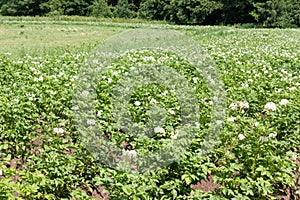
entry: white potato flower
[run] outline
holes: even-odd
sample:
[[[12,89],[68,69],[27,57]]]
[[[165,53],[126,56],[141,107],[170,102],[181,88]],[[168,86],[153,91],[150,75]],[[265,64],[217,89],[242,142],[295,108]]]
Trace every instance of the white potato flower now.
[[[243,134],[239,134],[238,137],[239,140],[244,140],[246,138]]]
[[[236,109],[238,105],[235,103],[231,103],[229,107],[231,110],[235,110]]]
[[[248,102],[244,102],[243,104],[243,108],[248,109],[249,107],[249,103]]]
[[[168,109],[168,112],[173,115],[175,115],[175,111],[171,109]]]
[[[137,152],[134,150],[128,150],[122,149],[122,157],[125,158],[130,159],[130,160],[135,157],[137,156]]]
[[[53,131],[55,133],[61,134],[64,133],[64,129],[62,128],[54,128]]]
[[[285,105],[286,105],[290,102],[286,99],[281,99],[280,103],[279,104],[284,106]]]
[[[152,98],[150,101],[150,104],[156,104],[158,102],[156,100]]]
[[[170,137],[171,139],[175,140],[179,137],[178,136],[176,133],[175,135],[171,135]]]
[[[292,87],[288,89],[290,90],[289,91],[291,92],[295,90],[296,88],[297,87]]]
[[[275,138],[277,135],[277,133],[275,132],[271,133],[270,133],[268,137],[271,138]]]
[[[167,90],[163,92],[162,95],[165,96],[169,93],[168,92]]]
[[[141,102],[137,101],[136,100],[134,104],[137,106],[140,106],[141,104]]]
[[[155,127],[154,129],[154,133],[165,133],[165,130],[161,127]]]
[[[275,111],[276,109],[276,104],[272,102],[268,102],[265,106],[264,109],[268,111]]]
[[[87,97],[89,95],[89,91],[85,90],[83,91],[82,92],[82,96]]]
[[[227,121],[230,122],[234,122],[236,119],[237,118],[232,116],[228,118]]]
[[[195,78],[194,76],[193,81],[195,84],[198,82],[198,78],[196,77]]]
[[[87,122],[88,125],[95,125],[96,123],[94,119],[88,119]]]
[[[259,124],[259,122],[256,122],[253,124],[256,128]]]

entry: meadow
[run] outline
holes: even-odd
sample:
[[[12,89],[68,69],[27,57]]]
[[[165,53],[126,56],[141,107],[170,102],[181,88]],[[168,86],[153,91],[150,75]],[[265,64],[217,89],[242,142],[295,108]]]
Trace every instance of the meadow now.
[[[244,199],[300,199],[300,39],[300,29],[245,29],[233,27],[211,26],[174,26],[165,24],[76,21],[19,19],[13,18],[8,20],[0,17],[0,199]],[[137,138],[118,129],[111,104],[112,86],[133,68],[138,68],[144,65],[160,63],[176,70],[184,76],[195,90],[199,112],[198,128],[192,141],[184,155],[171,164],[141,173],[130,173],[104,164],[91,153],[83,144],[80,131],[76,127],[73,109],[74,92],[78,86],[79,71],[96,47],[111,36],[130,30],[138,30],[142,28],[153,28],[159,30],[175,30],[185,34],[194,40],[210,58],[219,73],[226,95],[224,106],[226,112],[223,120],[219,122],[221,129],[215,146],[204,156],[200,155],[203,141],[208,130],[215,102],[208,91],[208,84],[202,74],[195,72],[195,67],[172,51],[129,51],[117,58],[96,84],[97,100],[94,112],[97,120],[87,122],[99,126],[109,141],[131,153],[139,154],[159,150],[164,144],[178,140],[175,129],[180,126],[180,106],[173,91],[163,85],[153,85],[138,88],[131,97],[128,103],[129,112],[135,122],[146,123],[150,116],[146,112],[154,103],[167,109],[165,124],[155,130],[155,137],[147,138]],[[89,93],[82,93],[83,97]]]

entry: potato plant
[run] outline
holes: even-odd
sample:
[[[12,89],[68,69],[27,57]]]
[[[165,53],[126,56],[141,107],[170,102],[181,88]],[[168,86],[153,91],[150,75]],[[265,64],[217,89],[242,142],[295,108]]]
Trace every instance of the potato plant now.
[[[214,106],[205,81],[202,74],[196,73],[192,65],[172,52],[145,51],[125,54],[116,60],[104,77],[100,77],[96,88],[97,98],[95,109],[96,122],[90,122],[97,124],[114,144],[129,151],[148,152],[159,149],[164,144],[176,139],[176,135],[172,130],[178,126],[180,119],[180,106],[176,97],[166,86],[151,85],[139,88],[131,97],[128,109],[134,121],[143,123],[150,119],[146,111],[154,104],[164,107],[167,112],[167,117],[164,125],[156,129],[155,138],[139,138],[125,134],[117,128],[112,112],[110,88],[132,67],[139,67],[146,63],[155,63],[159,60],[183,74],[194,89],[200,108],[199,129],[187,152],[181,158],[169,165],[155,170],[150,170],[144,173],[129,173],[108,167],[94,157],[82,143],[79,133],[76,128],[72,108],[73,87],[80,68],[89,55],[88,50],[79,48],[78,53],[58,53],[35,56],[29,55],[16,57],[7,53],[0,56],[0,199],[7,199],[232,199],[277,199],[281,197],[299,199],[300,147],[300,53],[299,30],[256,29],[248,30],[231,28],[207,27],[177,28],[196,40],[211,57],[220,73],[226,92],[226,120],[222,121],[222,128],[217,144],[204,156],[199,155],[211,117],[211,112]]]

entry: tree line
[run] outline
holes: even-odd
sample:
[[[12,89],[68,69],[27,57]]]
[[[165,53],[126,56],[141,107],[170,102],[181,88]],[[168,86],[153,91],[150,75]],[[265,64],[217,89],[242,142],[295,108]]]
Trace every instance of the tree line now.
[[[152,20],[163,20],[174,24],[191,25],[214,25],[221,24],[225,25],[232,24],[240,24],[259,25],[265,27],[300,27],[300,0],[0,0],[0,15],[9,16],[46,16],[69,15],[105,17],[110,18],[114,17],[125,18],[140,18]]]

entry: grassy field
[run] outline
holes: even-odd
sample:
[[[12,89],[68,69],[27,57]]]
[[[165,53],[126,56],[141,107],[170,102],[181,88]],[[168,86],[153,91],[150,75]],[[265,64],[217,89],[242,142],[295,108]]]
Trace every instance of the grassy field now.
[[[0,199],[158,199],[300,199],[300,73],[300,29],[242,29],[231,27],[172,26],[167,24],[133,22],[127,23],[65,18],[57,21],[47,18],[8,18],[0,17],[0,195]],[[164,30],[176,30],[186,34],[194,40],[195,45],[187,46],[200,52],[197,56],[209,55],[219,73],[219,79],[205,79],[204,75],[196,71],[194,66],[167,48],[158,50],[129,51],[123,54],[117,54],[96,82],[97,99],[94,109],[82,114],[83,121],[90,111],[96,119],[85,122],[90,126],[97,126],[101,131],[100,138],[93,138],[93,144],[98,148],[102,138],[123,149],[122,156],[131,154],[129,161],[137,166],[139,156],[162,148],[166,144],[180,140],[181,136],[177,131],[180,127],[181,117],[180,112],[181,105],[174,92],[168,85],[152,85],[138,88],[125,106],[136,122],[146,123],[150,116],[147,111],[155,105],[165,108],[166,123],[154,128],[155,137],[143,138],[135,137],[118,127],[112,105],[112,88],[119,81],[143,66],[154,65],[168,66],[182,74],[194,92],[199,108],[199,119],[195,136],[183,156],[170,165],[140,173],[127,173],[113,167],[108,167],[94,157],[84,144],[85,139],[76,124],[76,118],[74,114],[74,96],[79,92],[80,99],[88,96],[90,91],[82,90],[86,83],[86,78],[80,83],[80,75],[103,66],[93,58],[91,68],[83,64],[90,58],[92,50],[109,37],[130,30],[137,32],[141,28],[154,28],[158,35]],[[226,111],[224,118],[217,120],[217,124],[221,127],[215,146],[205,155],[201,154],[202,144],[213,120],[211,111],[216,108],[216,99],[209,94],[209,81],[213,82],[217,81],[222,82],[226,97],[222,105]]]
[[[35,53],[47,52],[62,49],[77,49],[83,46],[88,46],[92,44],[97,44],[99,43],[108,37],[121,31],[123,29],[117,28],[104,26],[96,26],[69,24],[51,24],[43,23],[29,24],[20,22],[18,23],[0,23],[0,43],[1,41],[0,51],[1,53],[10,52],[14,54],[20,54],[24,55],[28,53],[30,54]]]
[[[150,24],[142,20],[107,19],[97,18],[63,16],[59,17],[34,17],[36,18],[28,17],[0,17],[0,39],[1,43],[0,50],[1,53],[8,52],[25,55],[29,49],[31,52],[42,51],[51,51],[69,47],[68,49],[77,49],[81,46],[95,45],[112,35],[118,33],[122,30],[141,26],[144,24],[150,26]],[[160,22],[151,22],[158,25],[164,23]]]

